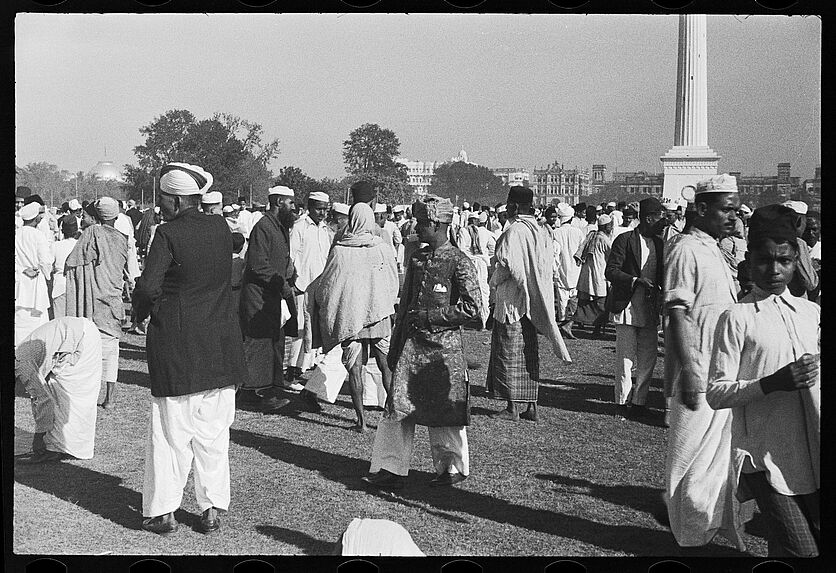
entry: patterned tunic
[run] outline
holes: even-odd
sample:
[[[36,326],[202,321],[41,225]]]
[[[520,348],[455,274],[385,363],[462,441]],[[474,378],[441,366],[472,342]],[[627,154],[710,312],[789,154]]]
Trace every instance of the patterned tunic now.
[[[396,363],[393,373],[392,393],[396,414],[399,419],[408,418],[418,424],[435,427],[469,425],[469,418],[467,364],[463,350],[461,326],[480,314],[481,296],[474,266],[467,256],[448,242],[433,252],[428,246],[415,252],[408,264],[390,352],[390,363]],[[416,328],[407,323],[407,313],[412,310],[428,310],[429,328]]]

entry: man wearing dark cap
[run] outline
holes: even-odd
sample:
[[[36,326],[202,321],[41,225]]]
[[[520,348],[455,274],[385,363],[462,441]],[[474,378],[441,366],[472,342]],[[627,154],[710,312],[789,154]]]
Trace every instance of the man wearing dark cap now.
[[[433,464],[437,476],[430,482],[430,486],[450,486],[462,481],[469,475],[469,459],[466,427],[470,422],[467,364],[462,345],[461,326],[480,315],[481,297],[474,266],[467,256],[449,242],[447,228],[453,217],[453,206],[450,200],[430,195],[423,201],[416,202],[412,208],[418,223],[417,231],[421,241],[429,244],[416,252],[408,262],[402,295],[387,361],[393,372],[391,391],[387,399],[386,412],[376,431],[369,476],[363,480],[376,487],[385,489],[402,487],[409,470],[416,424],[428,426]]]
[[[737,462],[734,475],[739,477],[738,498],[754,498],[767,522],[768,557],[816,557],[820,549],[820,317],[820,307],[804,298],[793,296],[788,289],[798,258],[796,212],[779,204],[755,209],[750,221],[747,258],[755,288],[738,303],[722,314],[718,325],[710,365],[706,396],[709,405],[716,409],[732,409],[731,443]]]
[[[645,410],[646,399],[657,358],[657,333],[660,315],[661,291],[663,280],[663,243],[660,235],[668,221],[663,216],[663,206],[657,198],[647,198],[640,202],[639,227],[616,236],[607,260],[605,276],[612,286],[606,301],[606,310],[612,313],[616,331],[615,403],[621,408],[629,401],[633,415],[640,416]],[[631,382],[634,368],[636,373],[635,383]],[[621,411],[622,416],[626,416],[627,412]]]
[[[706,403],[705,394],[715,330],[721,314],[736,302],[736,291],[732,276],[718,245],[718,240],[734,231],[737,207],[739,202],[735,177],[724,173],[698,183],[694,200],[696,215],[692,228],[671,239],[671,248],[665,255],[664,307],[669,320],[665,335],[665,395],[670,398],[670,424],[665,471],[665,494],[672,533],[680,546],[701,546],[709,543],[720,532],[742,551],[745,546],[740,535],[740,525],[729,480],[731,459],[730,411],[712,411]]]
[[[510,188],[507,203],[509,225],[497,242],[495,252],[496,267],[489,282],[495,293],[490,359],[487,376],[487,388],[491,397],[507,401],[506,409],[490,415],[494,418],[513,421],[519,420],[518,405],[527,404],[527,410],[521,415],[524,419],[536,421],[539,373],[538,333],[545,335],[550,341],[555,354],[566,361],[571,361],[555,320],[553,278],[554,252],[550,233],[538,223],[532,212],[533,193],[529,188],[515,186]]]

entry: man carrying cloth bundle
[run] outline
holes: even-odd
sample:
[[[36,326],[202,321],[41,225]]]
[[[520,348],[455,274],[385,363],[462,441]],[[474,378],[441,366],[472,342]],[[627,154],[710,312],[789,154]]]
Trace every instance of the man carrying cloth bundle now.
[[[469,453],[465,427],[469,424],[469,387],[466,358],[463,351],[461,326],[480,315],[481,293],[473,264],[467,256],[448,241],[448,230],[453,214],[453,205],[449,200],[431,195],[413,205],[419,239],[429,245],[415,252],[408,262],[400,305],[388,360],[393,372],[393,378],[384,413],[376,432],[369,476],[363,480],[379,489],[403,487],[412,456],[415,424],[428,425],[433,464],[437,475],[430,486],[452,485],[462,481],[469,475]]]
[[[755,210],[750,221],[747,256],[754,289],[720,317],[710,367],[706,398],[713,409],[732,409],[731,441],[735,474],[739,478],[738,498],[756,498],[759,509],[769,522],[768,553],[770,557],[816,557],[820,549],[820,393],[819,374],[820,307],[811,301],[792,295],[788,288],[796,268],[798,255],[796,222],[799,215],[783,205],[769,205]]]

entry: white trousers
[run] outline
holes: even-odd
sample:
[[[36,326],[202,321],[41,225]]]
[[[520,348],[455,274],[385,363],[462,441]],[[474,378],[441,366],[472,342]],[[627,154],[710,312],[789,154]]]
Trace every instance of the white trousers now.
[[[145,470],[143,489],[143,517],[155,517],[177,510],[180,506],[188,476],[194,461],[194,481],[195,493],[201,513],[212,506],[226,511],[230,502],[230,472],[228,455],[229,441],[229,429],[235,416],[235,386],[226,387],[178,397],[153,398],[146,449]]]
[[[314,351],[304,352],[304,336],[290,338],[290,351],[287,358],[287,362],[286,366],[300,368],[303,372],[312,367],[314,358]],[[304,311],[307,303],[305,294],[295,296],[297,311],[297,324],[299,334],[303,333],[307,327],[306,320],[307,317]]]
[[[412,456],[415,424],[410,422],[389,420],[382,417],[376,430],[370,472],[375,473],[382,469],[401,476],[407,476]],[[451,426],[449,427],[429,427],[429,439],[434,469],[440,475],[446,472],[469,475],[469,451],[465,426]]]
[[[616,361],[615,384],[615,404],[624,404],[632,387],[632,372],[635,367],[636,381],[631,400],[633,404],[640,406],[645,405],[653,372],[657,359],[657,327],[635,327],[630,325],[616,324]]]

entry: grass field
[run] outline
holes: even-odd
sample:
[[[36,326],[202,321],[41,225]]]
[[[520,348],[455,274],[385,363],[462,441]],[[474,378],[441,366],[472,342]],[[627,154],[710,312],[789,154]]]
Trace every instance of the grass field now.
[[[427,555],[468,555],[667,556],[686,555],[652,515],[665,511],[661,500],[666,432],[661,426],[661,381],[656,379],[649,400],[658,422],[623,421],[616,417],[612,400],[614,336],[594,341],[579,330],[579,339],[566,341],[575,363],[565,366],[544,350],[541,356],[540,422],[490,420],[486,415],[504,405],[485,396],[484,379],[487,366],[490,332],[465,332],[466,352],[482,367],[471,371],[472,423],[468,430],[472,476],[456,488],[428,488],[432,474],[426,428],[418,427],[412,468],[406,488],[394,494],[365,489],[360,479],[368,470],[374,434],[348,431],[354,421],[349,396],[344,394],[317,414],[290,410],[276,416],[238,410],[231,432],[232,504],[219,534],[204,536],[193,529],[200,515],[189,480],[180,512],[181,531],[167,539],[140,530],[144,445],[151,405],[143,336],[123,335],[117,409],[99,412],[95,458],[39,466],[14,466],[14,552],[19,553],[65,554],[326,554],[353,517],[387,518],[401,523]],[[757,518],[747,526],[748,554],[739,553],[723,539],[686,554],[692,556],[766,556],[766,544]],[[27,399],[15,399],[15,454],[30,451],[33,423]],[[374,427],[382,414],[373,410],[368,416]],[[662,376],[662,348],[655,375]],[[541,350],[549,347],[541,337]]]

